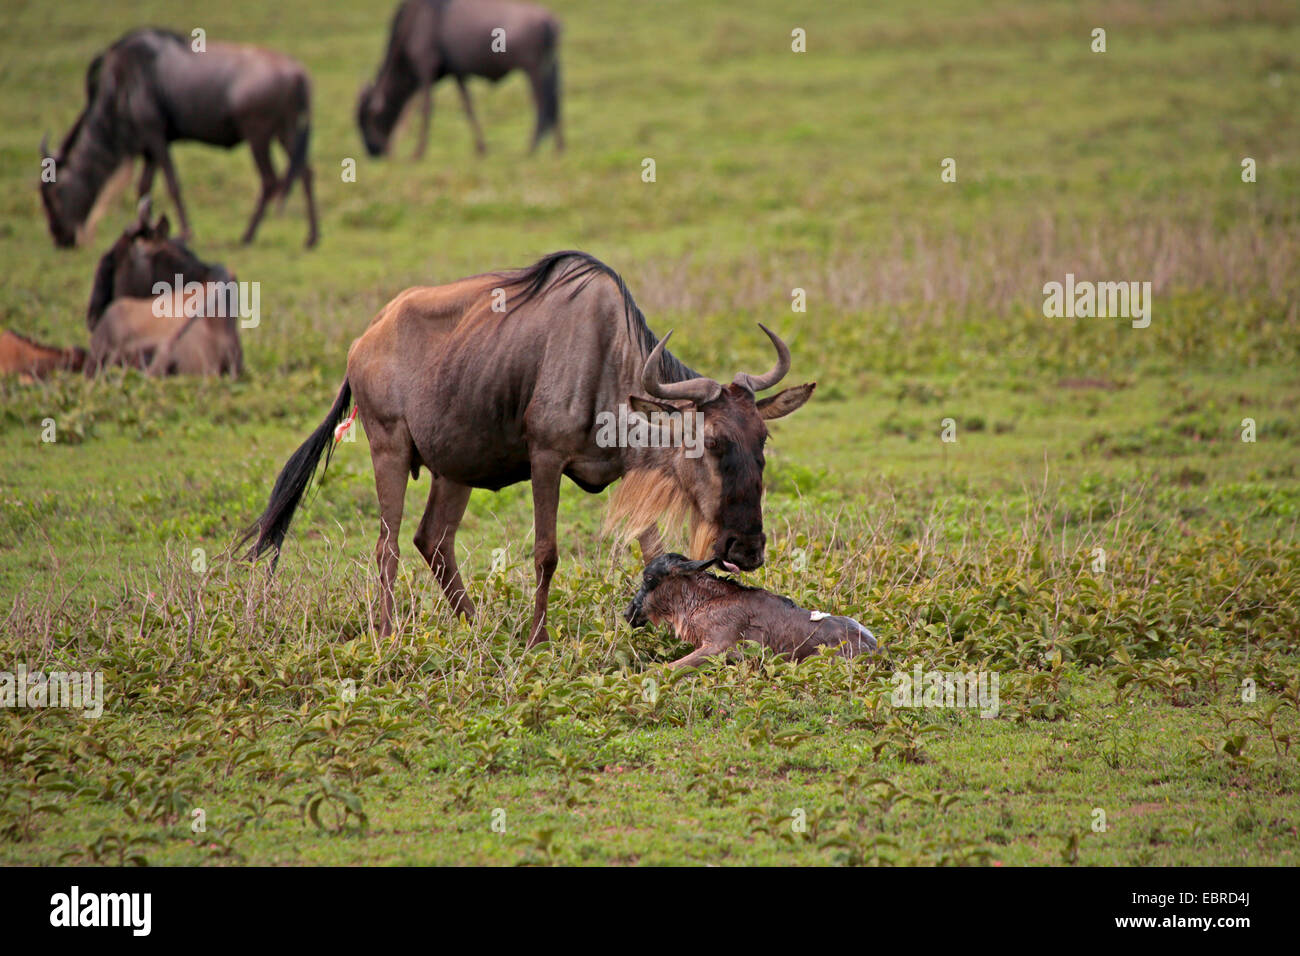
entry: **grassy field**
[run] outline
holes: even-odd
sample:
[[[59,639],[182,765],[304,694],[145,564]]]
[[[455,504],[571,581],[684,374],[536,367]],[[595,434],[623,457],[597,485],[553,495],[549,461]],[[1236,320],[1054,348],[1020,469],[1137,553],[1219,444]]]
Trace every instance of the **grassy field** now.
[[[127,28],[148,23],[286,50],[311,69],[321,245],[308,253],[300,194],[248,249],[236,244],[257,190],[247,149],[174,148],[199,254],[261,284],[261,326],[242,335],[249,371],[241,382],[153,381],[132,373],[0,385],[0,669],[102,671],[105,713],[95,721],[63,710],[0,710],[0,863],[1292,864],[1300,863],[1300,600],[1300,254],[1300,10],[1290,1],[825,3],[549,0],[562,19],[567,152],[523,156],[533,118],[524,79],[472,87],[490,151],[478,160],[453,87],[439,88],[430,151],[415,164],[409,133],[384,162],[364,157],[352,110],[383,49],[389,12],[370,5],[232,0],[196,17],[192,4],[8,3],[0,14],[0,325],[58,344],[84,343],[84,310],[96,257],[132,216],[133,195],[118,198],[89,248],[60,252],[49,242],[36,189],[41,133],[57,142],[79,113],[88,60]],[[761,320],[792,344],[795,380],[820,383],[812,403],[775,427],[767,474],[768,564],[750,580],[868,624],[883,641],[879,658],[785,663],[756,655],[674,676],[660,666],[684,651],[667,631],[631,631],[620,617],[639,576],[636,558],[598,534],[605,501],[565,484],[549,648],[522,652],[532,588],[529,488],[475,493],[458,542],[481,622],[456,623],[404,530],[397,636],[373,635],[375,500],[364,436],[343,446],[295,525],[276,577],[228,558],[231,540],[262,508],[279,466],[329,408],[350,342],[400,289],[527,262],[569,246],[589,251],[621,271],[653,326],[685,361],[723,379],[770,363]],[[1078,279],[1152,282],[1150,327],[1119,318],[1044,318],[1043,283]],[[983,671],[999,679],[999,713],[895,705],[894,674]],[[409,488],[407,516],[423,505],[427,477]],[[793,29],[807,30],[807,53],[791,52]]]

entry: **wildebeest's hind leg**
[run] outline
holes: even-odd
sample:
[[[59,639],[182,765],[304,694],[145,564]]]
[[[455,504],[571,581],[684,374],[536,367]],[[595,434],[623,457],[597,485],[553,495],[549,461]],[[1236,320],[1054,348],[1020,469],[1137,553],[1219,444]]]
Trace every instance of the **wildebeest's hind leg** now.
[[[427,505],[414,539],[415,545],[425,559],[455,612],[471,621],[475,618],[475,608],[466,591],[455,557],[455,536],[471,494],[470,488],[433,475]]]
[[[487,150],[484,137],[474,109],[468,88],[464,78],[457,75],[456,80],[465,113],[471,126],[475,139],[476,152],[480,155],[485,155]]]
[[[391,635],[394,613],[393,585],[396,575],[400,550],[398,540],[403,513],[405,493],[410,467],[411,444],[405,425],[399,421],[390,424],[373,421],[363,414],[363,424],[369,440],[380,512],[380,530],[375,553],[380,579],[381,592],[380,637]]]
[[[533,619],[527,644],[528,648],[551,639],[546,624],[550,582],[558,562],[557,523],[560,483],[565,463],[560,456],[552,452],[534,452],[531,461],[531,479],[534,508],[534,558],[537,583]]]
[[[275,194],[279,186],[272,163],[269,137],[250,138],[249,142],[255,163],[261,179],[261,187],[257,204],[241,241],[246,245],[252,242],[265,210],[267,204]]]

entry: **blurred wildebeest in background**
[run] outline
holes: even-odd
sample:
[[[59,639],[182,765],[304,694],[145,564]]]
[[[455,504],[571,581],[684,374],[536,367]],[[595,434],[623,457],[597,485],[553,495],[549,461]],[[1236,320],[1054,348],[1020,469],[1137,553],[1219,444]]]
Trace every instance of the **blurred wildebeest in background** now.
[[[749,571],[763,563],[765,540],[762,517],[765,422],[791,413],[808,399],[816,385],[808,383],[758,401],[754,395],[777,384],[789,370],[789,350],[776,335],[765,329],[778,353],[775,368],[758,377],[741,373],[727,386],[697,374],[664,350],[617,272],[585,253],[568,251],[550,254],[524,270],[475,276],[442,286],[409,288],[386,306],[350,348],[345,379],[325,420],[290,458],[275,483],[267,508],[240,543],[256,538],[249,557],[280,548],[295,510],[354,398],[369,441],[382,521],[376,552],[382,587],[380,634],[391,632],[398,543],[406,484],[424,465],[432,474],[429,498],[414,541],[458,614],[475,615],[456,564],[454,539],[473,487],[493,490],[531,479],[534,510],[536,593],[528,646],[550,638],[545,625],[549,585],[558,560],[556,521],[562,475],[592,494],[624,477],[610,510],[610,524],[623,523],[628,540],[638,538],[647,560],[660,551],[657,519],[691,517],[693,549]],[[703,450],[693,457],[683,448],[598,442],[598,417],[627,405],[639,411],[699,416]]]
[[[87,327],[93,332],[104,311],[113,300],[124,297],[145,298],[153,295],[157,283],[176,284],[178,274],[183,282],[235,282],[234,276],[221,265],[204,263],[182,242],[170,237],[170,225],[165,215],[151,222],[149,198],[140,200],[137,220],[126,229],[100,260],[96,271],[86,315]]]
[[[496,83],[516,68],[527,73],[538,116],[529,152],[534,152],[542,136],[553,129],[557,151],[562,149],[558,47],[560,23],[549,11],[537,6],[500,0],[404,0],[393,18],[387,50],[375,81],[363,87],[358,106],[358,121],[367,152],[376,157],[387,152],[391,133],[408,101],[417,91],[422,94],[422,117],[415,157],[422,157],[427,143],[432,106],[432,86],[447,75],[455,79],[480,155],[487,150],[465,81],[477,75]]]
[[[229,148],[247,140],[261,178],[261,192],[242,241],[251,242],[270,199],[287,196],[295,179],[302,179],[309,221],[308,247],[317,242],[317,222],[308,152],[310,129],[310,80],[303,66],[285,55],[251,46],[209,43],[205,52],[195,52],[187,39],[168,31],[145,28],[125,35],[91,63],[86,76],[87,105],[55,155],[55,181],[41,183],[41,195],[54,243],[67,247],[83,241],[90,212],[108,181],[137,155],[145,160],[138,187],[141,197],[149,193],[157,167],[161,167],[186,237],[190,231],[168,143],[191,140]],[[278,140],[290,156],[284,179],[276,177],[271,155],[272,140]],[[50,159],[46,140],[42,141],[41,154]]]
[[[877,641],[870,631],[852,618],[811,611],[794,604],[790,599],[706,572],[719,561],[716,556],[692,562],[680,554],[664,554],[651,561],[643,571],[643,583],[624,616],[633,627],[670,622],[679,640],[692,644],[697,650],[667,665],[669,669],[693,666],[705,658],[723,652],[731,653],[741,640],[750,640],[796,661],[815,655],[823,648],[831,648],[845,658],[876,651]]]
[[[243,371],[243,356],[238,331],[238,315],[203,315],[184,317],[182,296],[176,296],[176,306],[171,316],[157,314],[156,298],[117,298],[104,312],[92,335],[90,353],[84,369],[89,378],[107,367],[117,365],[139,368],[152,376],[186,375],[239,377]]]
[[[86,351],[80,347],[62,348],[41,344],[10,330],[4,330],[0,335],[0,374],[21,376],[25,379],[41,379],[56,370],[81,371],[86,360]]]

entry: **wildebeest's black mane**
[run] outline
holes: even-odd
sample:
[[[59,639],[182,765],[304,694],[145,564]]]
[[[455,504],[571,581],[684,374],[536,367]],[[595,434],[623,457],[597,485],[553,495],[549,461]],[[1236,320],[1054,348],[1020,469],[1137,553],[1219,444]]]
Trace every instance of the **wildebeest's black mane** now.
[[[509,273],[497,273],[512,286],[524,286],[522,292],[512,297],[511,312],[553,289],[570,286],[569,300],[575,299],[593,278],[604,274],[614,281],[622,297],[628,334],[640,347],[642,356],[648,356],[659,341],[649,326],[622,277],[613,269],[590,254],[575,250],[564,250],[549,254],[528,267]],[[661,356],[660,381],[677,382],[700,377],[700,373],[691,369],[665,349]],[[561,271],[562,267],[571,264],[570,268]]]

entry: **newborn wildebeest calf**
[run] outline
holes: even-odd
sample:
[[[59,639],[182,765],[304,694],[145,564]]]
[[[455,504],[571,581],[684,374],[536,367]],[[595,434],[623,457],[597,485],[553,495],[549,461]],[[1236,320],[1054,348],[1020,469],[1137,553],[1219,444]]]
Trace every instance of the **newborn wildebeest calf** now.
[[[751,640],[797,661],[814,655],[823,647],[836,648],[841,656],[852,657],[864,652],[873,654],[877,646],[873,633],[853,619],[800,608],[789,599],[758,588],[749,587],[706,571],[719,560],[715,558],[692,561],[680,554],[668,553],[653,560],[644,570],[643,583],[624,616],[634,628],[670,620],[679,639],[693,644],[697,650],[667,665],[670,669],[693,666],[708,656],[732,650],[741,640]]]

